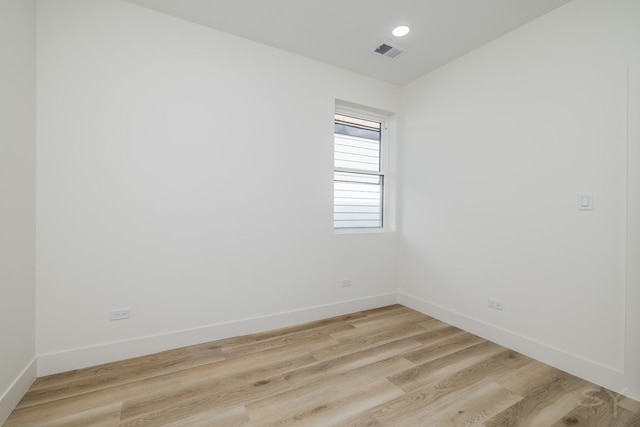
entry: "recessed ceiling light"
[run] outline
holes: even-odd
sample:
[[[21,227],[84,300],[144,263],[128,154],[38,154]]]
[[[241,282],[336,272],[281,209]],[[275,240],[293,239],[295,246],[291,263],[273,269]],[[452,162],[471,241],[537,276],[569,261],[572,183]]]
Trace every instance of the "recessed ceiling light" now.
[[[402,37],[408,34],[410,30],[411,29],[407,26],[401,25],[403,26],[399,26],[393,29],[392,34],[397,37]]]

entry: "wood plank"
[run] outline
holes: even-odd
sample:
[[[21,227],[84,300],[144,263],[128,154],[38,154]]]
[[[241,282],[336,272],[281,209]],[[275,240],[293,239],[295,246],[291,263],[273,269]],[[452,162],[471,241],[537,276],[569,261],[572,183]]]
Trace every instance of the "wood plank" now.
[[[216,346],[210,344],[178,349],[130,359],[75,371],[63,374],[59,377],[51,376],[35,383],[21,401],[17,408],[23,408],[57,399],[61,399],[112,387],[143,379],[166,375],[199,366],[224,360],[225,358],[221,350]]]
[[[486,341],[470,347],[469,347],[454,353],[416,366],[401,373],[390,376],[389,379],[405,391],[409,392],[439,381],[463,369],[465,369],[491,357],[505,352],[505,349],[491,342]]]
[[[361,413],[355,416],[349,418],[341,422],[336,423],[334,427],[384,427],[384,425],[371,414],[370,411],[362,411]]]
[[[228,359],[232,358],[285,346],[298,345],[302,346],[309,351],[326,347],[326,343],[328,339],[333,339],[329,336],[334,333],[347,331],[355,328],[351,325],[346,323],[335,323],[324,326],[320,326],[305,330],[288,333],[284,335],[257,340],[255,342],[227,345],[221,348],[224,357]]]
[[[403,356],[414,363],[418,364],[422,364],[454,353],[485,341],[487,341],[472,334],[455,329],[442,328],[413,338],[425,344],[419,348],[404,354]],[[450,332],[444,336],[441,332]]]
[[[343,356],[318,362],[296,370],[284,376],[290,384],[295,385],[316,381],[362,367],[377,362],[397,356],[410,349],[418,347],[422,344],[410,339],[395,341]],[[408,362],[406,366],[412,366]]]
[[[245,407],[241,405],[229,407],[216,408],[173,421],[169,425],[172,427],[202,427],[221,426],[248,427],[251,425]]]
[[[189,404],[199,407],[206,405],[229,406],[249,402],[254,398],[288,389],[289,385],[284,378],[284,374],[309,365],[316,362],[309,354],[298,349],[284,357],[281,348],[267,353],[269,360],[265,360],[262,353],[249,355],[245,357],[231,360],[216,369],[205,373],[195,370],[191,372],[185,371],[180,379],[180,383],[169,390],[163,389],[137,397],[128,398],[123,407],[122,413],[123,419],[141,416],[145,413],[162,412],[169,406],[178,406],[183,407]]]
[[[568,377],[556,376],[548,382],[535,388],[520,401],[495,416],[485,423],[486,427],[509,426],[517,425],[516,423],[527,425],[550,425],[564,414],[577,406],[580,388],[586,389],[584,382],[576,377]]]
[[[424,315],[418,312],[411,310],[405,310],[401,311],[398,311],[392,314],[388,313],[385,315],[376,317],[370,316],[363,317],[350,322],[354,327],[362,331],[367,330],[369,331],[374,330],[378,331],[386,329],[389,329],[408,324],[415,324],[421,321],[424,321]]]
[[[162,390],[171,390],[179,385],[179,378],[167,376],[159,376],[128,383],[115,387],[77,395],[68,398],[56,399],[40,404],[20,408],[13,411],[7,422],[14,422],[18,425],[30,426],[36,424],[42,419],[52,421],[61,418],[73,413],[88,411],[94,408],[116,404],[121,404],[128,399],[142,396]]]
[[[334,337],[339,334],[331,334],[337,341],[336,345],[329,346],[315,350],[311,353],[319,360],[325,360],[349,354],[395,341],[416,336],[425,333],[423,328],[414,324],[406,326],[402,326],[391,329],[386,329],[378,331],[358,331],[354,332],[348,331],[340,333],[339,337]]]
[[[304,406],[288,406],[286,410],[280,410],[276,412],[251,412],[255,410],[249,405],[248,409],[253,426],[281,425],[294,426],[333,426],[383,402],[396,397],[403,392],[385,379],[377,379],[366,384],[360,384],[356,387],[342,387],[327,396],[320,396],[316,399],[305,400]]]
[[[297,423],[300,419],[312,420],[317,418],[315,414],[319,413],[336,421],[341,421],[356,414],[351,412],[355,406],[361,410],[375,406],[385,400],[399,396],[402,392],[385,379],[384,375],[389,372],[399,372],[413,365],[405,359],[396,356],[318,381],[313,381],[287,391],[246,405],[252,422],[258,425],[268,425],[272,423]],[[338,408],[352,408],[339,411],[344,415],[334,414]],[[381,395],[387,397],[379,401]]]
[[[536,389],[543,386],[556,378],[567,378],[571,375],[538,361],[532,360],[530,363],[518,369],[508,372],[496,379],[497,383],[510,390],[514,393],[523,396],[527,396]]]
[[[377,408],[374,412],[375,417],[385,424],[393,424],[396,419],[409,420],[410,423],[419,423],[424,413],[431,413],[430,408],[442,399],[446,402],[454,395],[462,390],[477,388],[492,382],[500,373],[520,367],[529,362],[530,359],[518,353],[498,347],[501,351],[497,354],[487,357],[487,353],[483,354],[483,358],[475,363],[462,368],[458,366],[454,369],[450,368],[446,369],[440,368],[434,372],[421,371],[420,381],[416,381],[416,377],[404,376],[406,372],[390,378],[393,383],[400,386],[404,390],[409,392],[405,395]],[[504,396],[516,396],[505,388]],[[433,365],[432,361],[422,366]],[[495,388],[502,388],[496,384]],[[436,361],[442,364],[443,360]],[[518,400],[522,397],[517,396]]]
[[[401,416],[392,411],[376,414],[376,418],[382,421],[384,426],[428,426],[439,427],[479,425],[523,398],[515,395],[508,390],[489,380],[483,380],[465,387],[454,390],[439,397],[435,393],[428,397],[424,391],[420,391],[421,398],[419,406],[414,406],[403,412]]]
[[[640,422],[638,415],[626,409],[618,404],[621,396],[614,393],[601,387],[590,387],[583,391],[577,401],[578,405],[559,420],[552,425],[556,427],[569,425],[574,426],[599,426],[620,427],[633,425],[636,422]]]
[[[17,419],[9,420],[3,425],[6,427],[24,425],[28,425],[32,427],[70,427],[74,426],[81,427],[87,426],[104,427],[110,427],[117,426],[120,419],[120,414],[122,402],[91,408],[84,410],[67,413],[57,416],[47,416],[47,414],[39,414],[38,418],[32,419],[26,423]]]
[[[123,405],[121,416],[123,422],[119,423],[122,427],[135,426],[157,426],[183,419],[193,414],[197,414],[214,409],[219,409],[248,403],[261,398],[279,393],[291,389],[282,376],[278,376],[248,384],[244,384],[231,388],[220,389],[213,387],[191,389],[180,388],[181,394],[172,397],[168,396],[162,399],[147,400],[143,399],[132,399]]]

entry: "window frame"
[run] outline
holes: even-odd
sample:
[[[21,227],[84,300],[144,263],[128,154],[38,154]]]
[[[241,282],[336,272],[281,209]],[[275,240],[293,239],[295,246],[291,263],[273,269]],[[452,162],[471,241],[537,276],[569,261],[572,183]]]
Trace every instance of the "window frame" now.
[[[337,114],[365,120],[380,123],[380,166],[379,171],[370,171],[362,169],[340,168],[335,167],[335,145],[333,149],[334,195],[335,193],[335,172],[360,173],[367,175],[380,175],[382,188],[381,197],[381,227],[355,227],[333,228],[335,234],[376,233],[394,231],[395,217],[393,210],[394,204],[394,191],[395,185],[392,173],[392,132],[393,114],[388,112],[336,100],[333,117],[332,127],[335,128],[335,115]],[[332,225],[335,223],[335,199],[334,197]],[[333,132],[335,144],[335,129]]]

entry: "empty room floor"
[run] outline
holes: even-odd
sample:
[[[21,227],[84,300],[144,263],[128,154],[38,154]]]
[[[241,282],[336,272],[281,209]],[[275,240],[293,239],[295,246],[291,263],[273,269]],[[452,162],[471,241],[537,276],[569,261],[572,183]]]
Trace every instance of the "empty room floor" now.
[[[640,403],[400,305],[394,305],[277,330],[202,344],[37,379],[4,426],[417,426],[640,426]]]

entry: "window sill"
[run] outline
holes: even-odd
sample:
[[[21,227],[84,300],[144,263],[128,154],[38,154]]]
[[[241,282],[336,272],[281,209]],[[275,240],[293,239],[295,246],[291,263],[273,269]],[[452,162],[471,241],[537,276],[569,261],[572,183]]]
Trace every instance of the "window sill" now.
[[[396,231],[385,227],[381,228],[346,228],[334,229],[334,235],[357,234],[377,234],[392,233]]]

